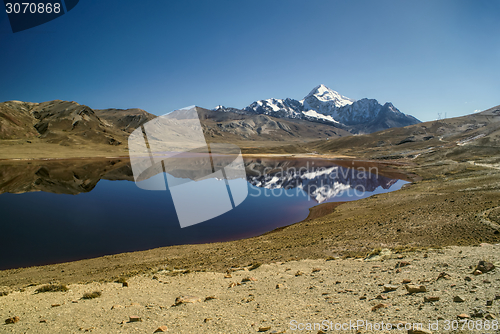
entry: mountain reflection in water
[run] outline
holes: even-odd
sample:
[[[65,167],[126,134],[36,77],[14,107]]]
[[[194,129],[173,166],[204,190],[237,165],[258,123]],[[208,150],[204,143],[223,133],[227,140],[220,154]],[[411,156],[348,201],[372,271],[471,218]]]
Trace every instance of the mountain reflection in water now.
[[[195,225],[184,228],[180,227],[170,191],[152,191],[141,189],[135,184],[129,159],[88,159],[32,161],[0,161],[0,225],[6,238],[0,244],[0,269],[55,263],[174,245],[227,241],[251,237],[304,220],[312,207],[320,202],[353,200],[399,189],[405,182],[400,175],[388,171],[383,165],[353,163],[349,161],[332,161],[316,159],[269,159],[252,157],[244,159],[248,196],[240,205],[222,215]],[[179,184],[194,181],[207,185],[224,180],[198,180],[225,164],[224,160],[216,159],[219,165],[210,166],[200,160],[194,159],[173,159],[165,166],[167,171]],[[191,203],[194,209],[199,210],[201,203]]]

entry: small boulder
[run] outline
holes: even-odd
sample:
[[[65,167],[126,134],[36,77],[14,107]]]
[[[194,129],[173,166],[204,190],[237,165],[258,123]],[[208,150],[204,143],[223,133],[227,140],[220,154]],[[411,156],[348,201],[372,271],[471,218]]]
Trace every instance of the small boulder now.
[[[388,292],[397,290],[399,286],[396,285],[386,284],[383,287],[385,292]]]
[[[138,316],[129,316],[129,322],[140,322],[143,320]]]
[[[163,332],[167,332],[168,329],[167,326],[161,326],[155,330],[154,333]]]
[[[419,285],[407,284],[409,285],[405,285],[405,287],[407,291],[409,294],[425,292],[427,291],[425,286],[423,285]]]
[[[432,302],[439,301],[440,299],[440,297],[436,296],[427,296],[429,297],[424,297],[424,302]]]
[[[270,330],[271,328],[271,326],[268,326],[264,327],[259,327],[258,333],[259,332],[265,332]]]
[[[461,303],[465,301],[462,297],[457,295],[457,297],[456,295],[453,299],[454,302]]]
[[[200,302],[201,300],[201,298],[194,296],[186,295],[184,296],[180,296],[175,299],[174,305],[176,306],[181,304],[192,303]]]
[[[9,318],[5,320],[5,324],[12,324],[16,323],[20,321],[20,318],[18,316],[14,316],[14,317]]]
[[[478,265],[476,266],[475,270],[479,271],[482,273],[486,273],[494,269],[495,269],[495,267],[493,263],[485,261],[479,261]]]
[[[466,319],[470,318],[470,316],[464,313],[460,314],[457,316],[459,319]]]

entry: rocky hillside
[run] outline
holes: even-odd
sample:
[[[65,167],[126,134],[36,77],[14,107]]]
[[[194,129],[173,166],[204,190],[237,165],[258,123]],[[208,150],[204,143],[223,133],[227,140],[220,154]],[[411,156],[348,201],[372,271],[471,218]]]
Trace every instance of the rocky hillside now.
[[[208,141],[222,141],[226,142],[234,140],[257,141],[309,141],[313,139],[320,139],[335,138],[352,135],[341,127],[298,119],[287,119],[279,118],[263,114],[252,114],[229,112],[219,112],[201,108],[197,108],[205,135]]]
[[[96,111],[84,105],[67,101],[55,100],[41,103],[32,103],[16,101],[8,101],[0,104],[0,139],[23,139],[38,138],[48,143],[53,143],[68,146],[86,143],[120,145],[124,140],[127,133],[126,129],[138,124],[131,122],[124,124],[117,122],[111,117],[100,117]],[[98,113],[102,115],[103,111]]]
[[[0,104],[0,140],[21,140],[25,143],[35,139],[39,142],[72,146],[83,144],[104,144],[126,146],[128,137],[133,130],[145,123],[157,117],[141,109],[95,109],[73,102],[56,100],[42,103],[32,103],[16,101],[8,101]],[[197,107],[198,112],[206,139],[211,142],[270,141],[296,141],[300,142],[337,137],[348,136],[349,132],[340,127],[299,119],[282,119],[267,115],[261,115],[233,112],[221,113]]]

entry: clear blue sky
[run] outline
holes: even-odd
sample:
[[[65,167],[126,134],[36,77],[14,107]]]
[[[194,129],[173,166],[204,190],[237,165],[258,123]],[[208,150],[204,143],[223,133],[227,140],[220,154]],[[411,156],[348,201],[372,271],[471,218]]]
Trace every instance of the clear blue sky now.
[[[248,1],[82,0],[73,10],[49,23],[15,34],[11,33],[6,13],[0,11],[0,101],[15,100],[38,102],[56,99],[71,100],[96,108],[141,108],[158,115],[190,105],[212,108],[219,104],[242,108],[258,99],[291,97],[300,100],[315,86],[321,83],[352,99],[374,98],[382,103],[390,101],[403,112],[411,114],[424,121],[435,119],[439,111],[451,118],[500,105],[500,1],[376,1],[254,0]]]

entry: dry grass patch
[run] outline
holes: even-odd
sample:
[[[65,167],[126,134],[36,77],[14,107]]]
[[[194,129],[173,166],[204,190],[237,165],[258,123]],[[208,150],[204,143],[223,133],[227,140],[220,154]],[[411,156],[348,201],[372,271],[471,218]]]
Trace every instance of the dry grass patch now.
[[[69,290],[69,289],[66,285],[62,284],[49,284],[41,287],[36,290],[37,293],[52,292],[64,292]]]
[[[95,291],[90,293],[85,293],[82,298],[83,299],[92,299],[100,297],[102,294],[103,293],[99,291]]]

